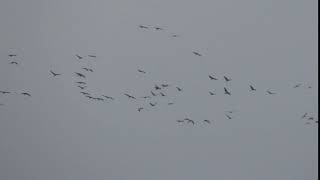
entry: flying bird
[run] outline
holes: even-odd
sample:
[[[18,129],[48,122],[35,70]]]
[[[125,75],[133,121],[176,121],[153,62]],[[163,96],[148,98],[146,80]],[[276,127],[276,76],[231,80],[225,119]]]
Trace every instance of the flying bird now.
[[[85,85],[87,83],[83,82],[76,82],[77,84],[81,84]]]
[[[301,118],[302,119],[306,118],[308,114],[309,113],[305,113]]]
[[[79,59],[83,59],[83,57],[79,55],[77,55],[75,56]]]
[[[165,30],[163,28],[159,27],[154,27],[155,30]]]
[[[62,74],[54,73],[52,70],[50,71],[51,73],[54,77],[57,76],[61,75]]]
[[[149,96],[144,96],[140,98],[147,99],[152,98]]]
[[[84,89],[87,87],[85,86],[76,86],[83,90]]]
[[[231,93],[227,90],[228,89],[224,87],[225,94],[227,95],[231,95]]]
[[[208,120],[202,120],[205,122],[209,124],[212,122]]]
[[[160,92],[160,95],[163,97],[167,96],[163,93],[161,92]]]
[[[297,88],[301,86],[303,84],[299,83],[301,84],[297,84],[292,88]]]
[[[14,61],[11,61],[10,64],[13,64],[18,65],[18,62]]]
[[[232,79],[225,76],[224,77],[225,81],[228,82],[232,80]]]
[[[192,53],[195,55],[199,56],[203,56],[199,53],[194,51]]]
[[[182,90],[182,88],[176,87],[176,88],[180,93]]]
[[[146,74],[146,72],[140,69],[136,70],[141,73]]]
[[[256,90],[251,84],[250,86],[250,90],[252,91],[256,91]]]
[[[173,105],[175,103],[168,103],[168,105]]]
[[[115,100],[114,99],[114,98],[109,96],[103,95],[101,95],[107,99]]]
[[[210,91],[209,90],[209,94],[212,95],[216,95],[216,94]]]
[[[76,72],[75,73],[76,75],[82,78],[83,78],[87,77],[83,74]]]
[[[31,96],[31,94],[27,93],[28,92],[24,92],[20,94],[26,96],[32,97]]]
[[[160,85],[164,88],[171,86],[168,84],[162,84]]]
[[[188,118],[183,119],[187,121],[187,123],[192,123],[194,126],[195,122],[194,121]]]
[[[152,90],[151,92],[152,96],[157,96]]]
[[[148,27],[146,26],[140,25],[139,28],[144,29],[148,29]]]
[[[149,105],[153,107],[157,105],[156,101],[155,103],[148,103],[151,104]]]
[[[139,108],[138,109],[139,112],[145,108],[141,107]]]
[[[178,120],[175,122],[179,122],[180,123],[185,121],[183,120]]]
[[[130,98],[133,99],[137,99],[135,97],[128,94],[123,94],[126,95],[130,100]]]
[[[155,87],[155,90],[161,90],[161,88],[157,85],[155,85],[154,89]]]
[[[12,92],[4,91],[0,91],[0,93],[5,94],[10,94]]]
[[[314,120],[314,117],[309,117],[308,120]]]
[[[88,57],[95,58],[98,56],[92,55],[88,55]]]
[[[224,115],[230,120],[231,119],[233,118],[227,114]]]
[[[81,68],[89,72],[93,72],[93,69],[87,68],[83,67],[85,68]]]
[[[86,95],[91,95],[89,93],[85,92],[80,92],[81,94]]]
[[[173,35],[170,37],[179,37],[179,35]]]
[[[273,95],[277,93],[272,92],[269,90],[265,91],[270,95]]]
[[[219,80],[217,78],[212,76],[213,75],[209,75],[210,80]]]
[[[94,98],[99,101],[104,101],[104,99],[102,98]]]
[[[14,54],[10,54],[7,56],[12,57],[16,57],[18,55]]]

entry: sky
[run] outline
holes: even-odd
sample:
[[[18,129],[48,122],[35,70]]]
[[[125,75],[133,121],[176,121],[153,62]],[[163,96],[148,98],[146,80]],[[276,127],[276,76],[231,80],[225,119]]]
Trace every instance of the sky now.
[[[70,179],[85,180],[89,179],[132,180],[210,180],[215,179],[264,180],[277,179],[286,180],[317,179],[318,175],[318,121],[318,49],[318,2],[314,0],[245,0],[241,1],[233,0],[94,0],[90,1],[82,0],[0,0],[0,91],[10,91],[10,94],[0,94],[0,180],[44,180]],[[96,101],[81,95],[76,81],[86,81],[87,87],[83,90],[95,97],[112,96],[114,100]],[[154,85],[167,84],[171,86],[161,90],[167,97],[158,96],[143,100],[140,96],[151,96],[150,91],[159,92],[154,90]],[[176,122],[185,118],[193,119],[196,124]],[[310,117],[315,117],[314,122],[301,118],[305,112]],[[128,99],[123,93],[134,95],[136,100]],[[224,95],[224,86],[231,92],[231,96]],[[75,72],[83,73],[87,78],[76,77]],[[251,92],[248,85],[253,85],[258,91]],[[53,78],[50,70],[62,75]],[[224,82],[223,75],[231,78],[231,82]],[[209,79],[208,74],[217,77],[217,81]],[[91,68],[95,72],[86,72],[83,67]],[[273,91],[276,95],[267,95],[266,90]],[[31,97],[20,95],[24,92],[30,93]],[[193,55],[192,51],[199,52],[202,56]],[[150,28],[146,29],[139,28],[140,24]],[[216,92],[214,96],[209,96],[209,91]],[[158,104],[154,107],[149,106],[149,102]],[[138,72],[138,68],[144,70],[145,74]],[[182,87],[182,92],[177,91],[176,87]],[[140,112],[136,111],[140,107],[145,108]],[[78,59],[75,55],[80,55],[84,59]],[[206,119],[210,120],[210,124],[202,121]],[[9,53],[18,55],[10,58]],[[159,26],[164,30],[154,30]],[[292,88],[297,84],[302,84],[297,88]],[[18,65],[10,64],[14,60]],[[95,55],[96,59],[87,56]],[[232,119],[226,118],[227,113]]]

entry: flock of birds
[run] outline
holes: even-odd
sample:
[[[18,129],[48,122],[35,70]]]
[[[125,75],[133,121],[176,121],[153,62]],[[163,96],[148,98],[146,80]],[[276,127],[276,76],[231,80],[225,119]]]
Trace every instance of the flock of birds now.
[[[133,95],[129,93],[123,93],[123,97],[124,96],[133,101],[144,100],[145,103],[144,106],[140,106],[136,107],[138,112],[143,112],[148,106],[152,108],[158,105],[158,103],[155,99],[156,97],[160,98],[170,96],[164,91],[169,88],[175,89],[176,93],[183,93],[183,88],[179,86],[171,84],[163,83],[161,84],[156,84],[150,88],[149,92],[150,93],[140,97]],[[75,83],[77,88],[79,88],[79,93],[85,98],[92,100],[101,102],[108,101],[114,101],[118,99],[113,96],[102,94],[98,96],[94,96],[92,93],[87,90],[88,86],[88,82],[86,80],[89,73],[94,73],[94,69],[86,67],[82,67],[78,72],[74,72],[74,74],[78,79]],[[309,113],[304,113],[301,117],[302,120],[306,120],[305,124],[311,125],[315,123],[318,124],[318,120],[313,116],[309,116]],[[220,81],[231,82],[232,80],[230,77],[224,76],[218,78],[216,75],[209,74],[207,78],[211,81]],[[185,123],[194,125],[200,122],[186,117],[182,119],[176,120],[177,123]],[[15,94],[19,94],[25,96],[31,97],[31,94],[28,92],[19,92],[21,93],[0,90],[0,94],[4,95]],[[19,55],[15,54],[7,54],[10,58],[9,64],[15,65],[19,65],[18,61],[13,59]],[[141,29],[153,29],[157,31],[163,31],[164,29],[158,26],[152,27],[141,25],[137,27]],[[74,56],[79,60],[85,60],[86,57],[91,58],[97,58],[97,55],[90,55],[84,56],[77,54]],[[233,119],[234,110],[230,111],[226,111],[225,116],[228,120]],[[232,92],[227,87],[223,87],[223,94],[227,96],[232,96]],[[248,91],[252,92],[259,91],[254,85],[248,84]],[[50,74],[54,77],[63,76],[63,74],[55,72],[54,70],[49,70]],[[276,95],[277,93],[272,90],[265,90],[266,95]],[[207,124],[211,124],[214,120],[204,119],[200,121]],[[208,91],[208,96],[216,96],[217,92],[212,91]],[[142,69],[137,69],[137,73],[146,74],[148,72]],[[203,55],[196,51],[192,51],[193,55],[201,57]],[[293,88],[300,88],[304,85],[300,83],[293,86]],[[174,105],[174,103],[169,101],[165,103],[169,106]],[[175,38],[181,36],[174,34],[170,36]],[[0,102],[0,106],[4,106],[6,105]],[[307,86],[308,90],[312,88],[311,86]]]

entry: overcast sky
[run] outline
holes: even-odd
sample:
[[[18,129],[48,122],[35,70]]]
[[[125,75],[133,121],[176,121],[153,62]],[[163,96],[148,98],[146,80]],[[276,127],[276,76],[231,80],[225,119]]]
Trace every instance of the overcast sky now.
[[[12,94],[0,94],[0,180],[155,180],[236,180],[315,180],[318,176],[318,125],[313,121],[308,125],[301,117],[304,113],[318,121],[318,85],[317,81],[318,33],[318,2],[314,0],[170,0],[10,0],[0,0],[0,91],[10,91]],[[82,80],[88,83],[85,91],[98,98],[103,94],[114,97],[114,101],[108,100],[100,102],[83,97],[75,82]],[[171,84],[162,91],[168,96],[142,100],[140,96],[149,96],[155,84]],[[176,122],[185,118],[193,119],[196,124]],[[123,93],[135,95],[138,100],[129,100]],[[228,110],[236,110],[228,120],[225,115]],[[78,78],[74,72],[86,74],[86,79]],[[231,92],[232,96],[224,95],[224,86]],[[208,78],[209,73],[220,79],[215,81]],[[251,93],[248,85],[252,85],[258,90]],[[33,97],[22,96],[21,92],[29,92]],[[223,76],[231,77],[232,81],[224,82]],[[267,95],[266,90],[274,91],[276,95]],[[86,72],[83,67],[91,68],[95,72]],[[138,25],[144,25],[151,28],[142,30]],[[155,107],[150,107],[149,102],[158,102]],[[62,75],[53,77],[50,70]],[[143,69],[147,74],[139,73],[136,69]],[[175,86],[181,87],[184,91],[178,92]],[[85,57],[79,61],[75,54]],[[216,96],[209,96],[209,91],[215,92]],[[202,56],[193,55],[193,51],[199,52]],[[155,25],[165,30],[154,30]],[[204,123],[204,119],[210,120],[211,124]],[[10,59],[8,54],[18,54]],[[140,107],[145,107],[141,112],[136,111]],[[9,63],[15,60],[19,65]],[[90,59],[90,54],[98,56]],[[292,87],[301,83],[299,88]]]

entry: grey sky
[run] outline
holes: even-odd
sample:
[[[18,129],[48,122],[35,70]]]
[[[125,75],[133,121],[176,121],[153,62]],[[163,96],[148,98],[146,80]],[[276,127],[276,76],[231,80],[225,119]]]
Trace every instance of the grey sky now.
[[[314,124],[308,126],[300,118],[306,111],[312,116],[318,117],[317,89],[318,2],[314,0],[259,0],[220,0],[216,1],[206,0],[94,0],[90,1],[80,0],[0,0],[0,91],[29,92],[33,95],[29,98],[18,94],[0,95],[0,140],[0,179],[7,180],[107,179],[114,180],[193,180],[197,179],[206,180],[218,179],[263,180],[277,179],[286,180],[316,179],[318,175],[318,126]],[[74,83],[79,80],[73,72],[83,72],[82,67],[94,68],[94,73],[86,72],[89,91],[97,96],[102,94],[114,96],[115,102],[94,102],[83,97]],[[164,92],[169,96],[155,99],[158,105],[152,108],[141,100],[137,102],[128,100],[122,93],[128,93],[137,96],[150,95],[150,89],[161,82],[175,85]],[[139,25],[164,27],[164,31],[138,29]],[[196,120],[196,126],[175,121],[187,117]],[[80,61],[76,58],[76,54],[85,56],[89,54],[98,55],[95,59],[86,58]],[[225,111],[237,109],[231,120],[226,120]],[[227,87],[233,93],[230,97],[223,95],[223,87]],[[209,81],[208,74],[216,75],[220,81]],[[254,94],[249,92],[250,83],[258,89]],[[233,80],[226,84],[222,79],[225,74]],[[277,92],[274,96],[265,95],[268,89]],[[50,69],[63,75],[53,78]],[[183,87],[183,93],[176,92],[174,86]],[[203,123],[202,119],[209,119],[214,122],[209,125]],[[20,62],[17,66],[9,64],[12,59]],[[202,57],[193,56],[192,51],[202,53]],[[141,106],[145,107],[145,111],[138,113],[137,108]],[[293,89],[294,84],[303,83],[302,87]],[[146,70],[146,74],[137,73],[137,69]],[[216,96],[208,95],[210,90],[217,92]],[[13,58],[8,57],[9,53],[19,54]],[[178,38],[171,38],[172,34],[179,34]],[[175,102],[173,106],[167,106],[167,102]]]

